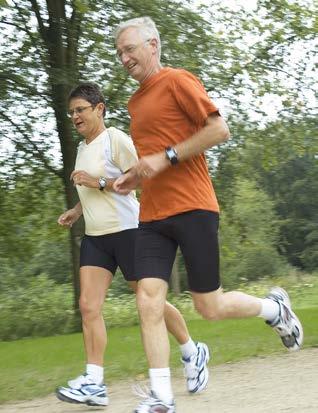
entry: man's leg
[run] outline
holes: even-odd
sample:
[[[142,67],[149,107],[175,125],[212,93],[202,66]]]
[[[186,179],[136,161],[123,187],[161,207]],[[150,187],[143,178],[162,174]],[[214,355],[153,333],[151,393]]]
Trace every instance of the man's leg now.
[[[209,320],[219,320],[231,318],[244,318],[258,316],[262,317],[280,336],[284,345],[291,350],[299,349],[303,340],[303,333],[301,324],[291,308],[290,301],[287,293],[283,289],[274,288],[266,298],[262,299],[238,291],[224,292],[220,286],[219,267],[218,222],[218,214],[207,211],[192,211],[179,217],[177,223],[179,233],[181,250],[184,256],[188,274],[189,284],[195,306],[198,312],[205,318]]]
[[[164,368],[169,366],[170,348],[164,316],[166,297],[168,286],[164,280],[153,278],[146,278],[139,281],[137,293],[137,306],[140,318],[142,337],[144,346],[148,362],[150,368]]]
[[[186,345],[190,341],[192,342],[186,323],[182,315],[178,309],[166,300],[164,308],[164,317],[166,325],[168,332],[174,336],[180,346]],[[129,284],[133,291],[137,292],[137,287],[138,285],[136,281],[130,281]]]
[[[262,305],[261,303],[261,299],[245,294],[245,293],[233,291],[224,293],[221,287],[215,291],[204,293],[191,292],[196,310],[206,319],[211,320],[220,320],[230,318],[244,318],[256,316],[260,314]]]
[[[146,278],[139,281],[137,292],[137,306],[140,319],[142,339],[148,363],[152,394],[164,403],[171,404],[173,399],[170,376],[169,362],[170,354],[170,347],[167,330],[164,317],[168,285],[164,280],[155,278]]]
[[[193,301],[196,309],[203,317],[209,320],[221,320],[231,318],[245,318],[258,316],[263,318],[267,323],[274,328],[281,338],[284,345],[290,350],[297,350],[301,347],[303,340],[303,331],[302,326],[296,315],[292,310],[288,295],[282,288],[274,288],[266,298],[261,299],[238,291],[224,292],[220,287],[218,290],[207,293],[200,293],[192,292]]]

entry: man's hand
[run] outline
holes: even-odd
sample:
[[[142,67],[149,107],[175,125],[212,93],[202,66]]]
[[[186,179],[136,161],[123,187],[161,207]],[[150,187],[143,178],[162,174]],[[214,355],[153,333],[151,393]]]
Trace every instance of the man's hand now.
[[[166,158],[165,152],[161,152],[156,154],[146,156],[140,159],[137,164],[126,173],[118,178],[113,185],[113,190],[120,194],[127,195],[131,191],[138,187],[142,179],[148,179],[154,177],[168,167],[169,167],[170,163]]]
[[[137,173],[135,169],[135,167],[133,167],[126,173],[117,178],[113,184],[113,190],[118,193],[123,195],[127,195],[128,194],[133,190],[137,188],[140,182],[140,178]]]
[[[95,178],[91,176],[86,172],[82,170],[75,170],[71,173],[70,180],[73,180],[74,184],[74,186],[77,185],[82,185],[91,188],[98,188],[99,190],[99,183],[98,178]]]
[[[166,156],[165,152],[161,152],[155,154],[149,155],[141,158],[135,167],[137,175],[142,178],[152,178],[170,166],[170,163]]]

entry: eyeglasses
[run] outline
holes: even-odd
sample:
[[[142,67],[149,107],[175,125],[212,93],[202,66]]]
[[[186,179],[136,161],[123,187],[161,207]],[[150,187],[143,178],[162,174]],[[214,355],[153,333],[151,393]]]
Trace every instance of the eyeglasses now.
[[[80,114],[85,110],[88,108],[93,107],[93,105],[88,105],[90,106],[82,107],[78,107],[74,109],[68,111],[67,114],[68,117],[71,118],[76,114]]]
[[[136,45],[129,45],[122,48],[122,50],[117,50],[117,58],[121,63],[122,61],[122,55],[124,54],[128,56],[132,56],[135,51],[141,46],[149,42],[152,39],[148,39]]]

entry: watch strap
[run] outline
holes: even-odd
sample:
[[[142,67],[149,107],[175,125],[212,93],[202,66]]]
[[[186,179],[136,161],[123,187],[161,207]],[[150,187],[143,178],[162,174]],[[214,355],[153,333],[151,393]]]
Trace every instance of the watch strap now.
[[[177,151],[173,148],[169,146],[165,150],[166,158],[170,161],[171,165],[176,165],[178,162],[178,156]]]

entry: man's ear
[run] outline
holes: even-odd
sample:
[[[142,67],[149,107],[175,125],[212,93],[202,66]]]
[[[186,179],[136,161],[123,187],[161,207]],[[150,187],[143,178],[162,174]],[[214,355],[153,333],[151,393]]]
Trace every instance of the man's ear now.
[[[157,53],[158,47],[158,43],[157,39],[154,38],[149,41],[149,42],[152,47],[154,52]]]

